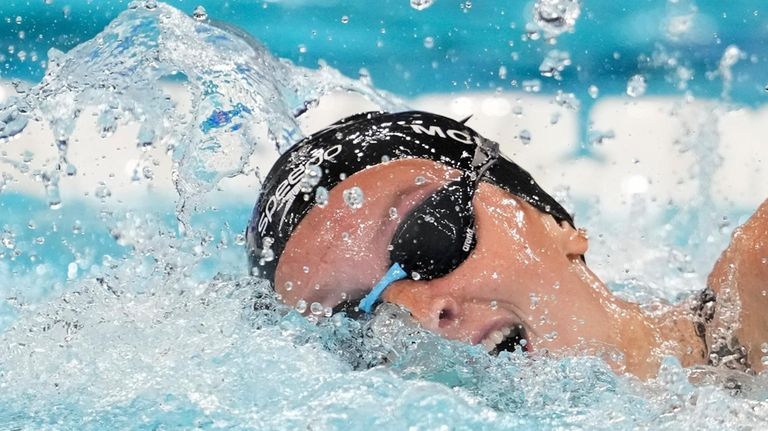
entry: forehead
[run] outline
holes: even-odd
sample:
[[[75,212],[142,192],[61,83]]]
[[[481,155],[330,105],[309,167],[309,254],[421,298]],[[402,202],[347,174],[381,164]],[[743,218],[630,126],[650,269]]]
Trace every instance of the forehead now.
[[[276,289],[289,304],[299,299],[320,302],[335,302],[340,293],[355,295],[368,289],[384,272],[389,263],[387,247],[402,217],[441,186],[459,178],[460,172],[435,162],[422,159],[407,159],[394,161],[369,168],[350,176],[330,191],[326,206],[314,206],[297,227],[286,245],[275,275]],[[284,289],[287,283],[291,290]]]

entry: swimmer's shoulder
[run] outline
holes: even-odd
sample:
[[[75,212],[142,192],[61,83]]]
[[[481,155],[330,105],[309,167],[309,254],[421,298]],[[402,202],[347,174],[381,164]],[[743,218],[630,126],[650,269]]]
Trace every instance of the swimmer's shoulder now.
[[[768,334],[768,300],[768,200],[766,200],[745,223],[734,231],[729,245],[717,261],[708,279],[708,285],[717,295],[718,314],[723,314],[728,303],[736,303],[739,310],[738,317],[734,322],[737,335],[742,344],[749,348],[749,362],[756,371],[762,370],[760,344],[766,341]]]

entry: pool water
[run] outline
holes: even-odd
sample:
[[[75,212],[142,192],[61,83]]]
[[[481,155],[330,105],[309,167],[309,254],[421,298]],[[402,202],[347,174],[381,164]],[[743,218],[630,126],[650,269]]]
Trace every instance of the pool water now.
[[[513,149],[576,168],[598,166],[609,172],[620,160],[647,148],[616,149],[635,118],[601,117],[600,99],[616,98],[635,115],[651,99],[684,125],[666,145],[683,161],[675,165],[685,181],[671,180],[687,197],[655,195],[654,183],[667,184],[663,178],[631,176],[621,206],[598,193],[587,194],[553,174],[556,196],[593,232],[590,262],[616,293],[649,305],[658,300],[675,301],[702,287],[708,270],[754,202],[712,194],[717,175],[729,162],[720,156],[734,114],[760,115],[764,88],[763,7],[744,0],[723,6],[713,1],[640,2],[630,8],[609,2],[561,2],[568,14],[554,27],[536,26],[532,13],[546,3],[486,5],[475,2],[381,2],[381,9],[335,2],[320,6],[301,1],[199,3],[203,10],[185,2],[53,1],[32,3],[13,1],[0,6],[5,25],[2,79],[7,90],[0,109],[0,228],[0,427],[11,429],[488,429],[760,428],[768,419],[768,383],[764,378],[705,368],[685,369],[673,358],[664,359],[658,377],[647,382],[613,372],[604,360],[615,356],[529,356],[520,352],[488,356],[483,349],[442,339],[393,317],[397,309],[363,322],[317,315],[314,323],[277,301],[266,282],[247,275],[243,233],[267,162],[323,121],[323,108],[338,116],[339,90],[380,108],[394,110],[409,106],[477,106],[477,111],[509,109],[509,118],[540,118],[554,130],[571,119],[570,146],[545,145],[537,132]],[[615,138],[595,139],[601,119],[609,118]],[[301,122],[307,109],[316,125]]]

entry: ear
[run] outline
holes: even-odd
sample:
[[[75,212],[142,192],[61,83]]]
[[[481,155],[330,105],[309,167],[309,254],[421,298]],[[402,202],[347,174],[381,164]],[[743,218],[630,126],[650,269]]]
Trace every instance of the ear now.
[[[565,221],[558,223],[551,214],[541,213],[542,222],[552,238],[561,248],[567,257],[572,258],[580,258],[588,251],[588,236],[585,229],[580,228],[576,229]]]

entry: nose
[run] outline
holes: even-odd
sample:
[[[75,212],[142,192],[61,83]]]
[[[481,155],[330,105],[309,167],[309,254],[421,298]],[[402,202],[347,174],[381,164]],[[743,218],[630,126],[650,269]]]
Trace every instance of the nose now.
[[[460,306],[458,301],[450,295],[436,293],[434,288],[430,288],[428,282],[418,282],[410,280],[403,280],[392,285],[384,292],[383,299],[388,302],[400,305],[408,309],[416,320],[426,329],[449,336],[458,325],[460,316]]]

